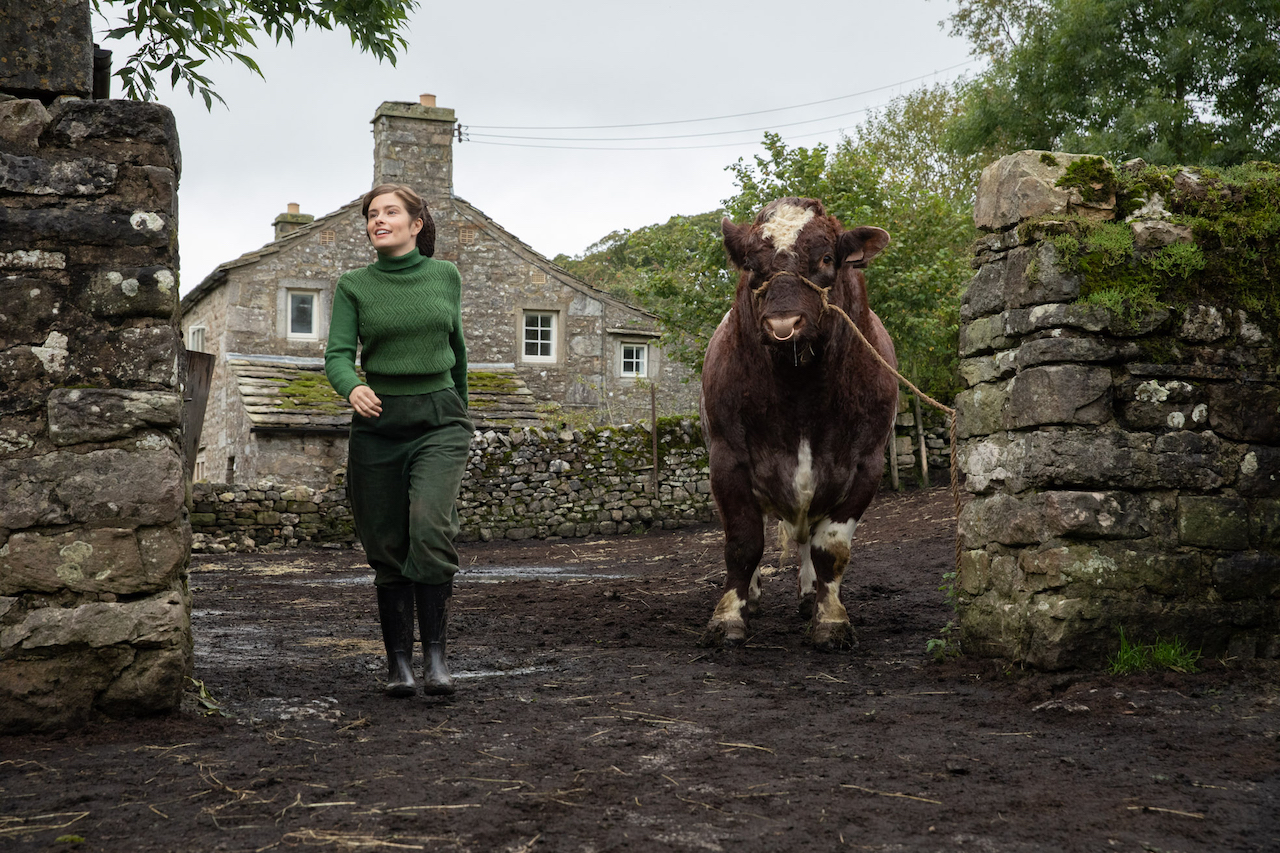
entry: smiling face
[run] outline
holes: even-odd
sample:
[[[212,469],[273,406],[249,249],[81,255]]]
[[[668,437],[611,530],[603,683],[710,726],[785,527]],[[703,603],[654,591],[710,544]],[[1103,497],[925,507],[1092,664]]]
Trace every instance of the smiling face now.
[[[367,232],[371,243],[380,256],[398,257],[406,254],[415,248],[417,236],[424,224],[421,218],[411,218],[404,200],[396,193],[390,192],[375,196],[368,205],[366,223]]]

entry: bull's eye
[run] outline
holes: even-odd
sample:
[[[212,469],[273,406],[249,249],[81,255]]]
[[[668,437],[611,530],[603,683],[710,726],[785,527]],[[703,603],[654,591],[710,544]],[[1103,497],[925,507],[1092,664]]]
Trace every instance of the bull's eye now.
[[[829,254],[825,254],[822,258],[822,265],[830,265],[834,263],[833,257]]]

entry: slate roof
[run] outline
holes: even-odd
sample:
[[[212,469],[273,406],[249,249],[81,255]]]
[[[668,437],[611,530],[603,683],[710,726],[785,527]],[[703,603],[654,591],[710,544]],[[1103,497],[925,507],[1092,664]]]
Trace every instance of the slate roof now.
[[[239,391],[241,400],[253,431],[347,433],[351,419],[351,408],[330,386],[324,374],[323,359],[268,355],[230,353],[227,358],[228,370]],[[540,426],[544,421],[532,393],[512,370],[487,368],[468,372],[470,414],[478,430],[503,430],[515,427]]]

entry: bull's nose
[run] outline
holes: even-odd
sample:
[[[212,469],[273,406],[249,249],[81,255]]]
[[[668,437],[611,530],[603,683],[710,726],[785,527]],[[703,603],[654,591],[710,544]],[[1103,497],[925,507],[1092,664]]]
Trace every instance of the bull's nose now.
[[[773,317],[765,319],[766,330],[776,341],[785,341],[790,339],[799,332],[805,322],[800,315],[791,315],[784,317]]]

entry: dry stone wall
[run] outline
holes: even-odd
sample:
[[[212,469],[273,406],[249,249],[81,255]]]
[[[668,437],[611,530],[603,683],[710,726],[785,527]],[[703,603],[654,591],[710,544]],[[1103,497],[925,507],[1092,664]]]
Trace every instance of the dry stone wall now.
[[[182,349],[177,324],[176,192],[180,158],[174,121],[168,109],[154,104],[61,98],[50,103],[0,95],[0,732],[75,725],[97,714],[136,715],[176,708],[191,664],[190,604],[185,575],[189,550],[181,435],[183,403],[179,378]]]
[[[653,493],[651,431],[631,424],[617,428],[573,430],[514,429],[508,432],[486,431],[475,435],[458,503],[462,541],[567,537],[624,533],[655,526],[669,529],[713,519],[706,456],[696,420],[660,420],[658,492]],[[193,487],[192,522],[194,550],[209,552],[268,550],[305,545],[351,546],[357,542],[341,473],[333,486],[317,489],[264,482],[253,486],[197,483]]]
[[[1048,669],[1099,664],[1118,643],[1118,629],[1143,642],[1177,637],[1207,655],[1280,657],[1280,385],[1275,322],[1236,307],[1228,293],[1186,278],[1182,292],[1196,294],[1191,300],[1129,315],[1079,301],[1088,279],[1062,252],[1093,223],[1125,218],[1106,179],[1081,188],[1059,186],[1077,156],[1026,151],[1003,159],[983,173],[974,220],[989,233],[977,243],[976,273],[963,299],[960,336],[961,373],[966,389],[957,397],[961,465],[971,497],[958,520],[963,553],[955,583],[964,649]],[[1181,243],[1188,252],[1241,251],[1241,247],[1214,245],[1204,224],[1171,213],[1186,208],[1177,192],[1220,198],[1225,215],[1242,214],[1248,198],[1184,170],[1171,183],[1171,196],[1151,198],[1128,219],[1133,245],[1116,269],[1137,270],[1161,248]]]

